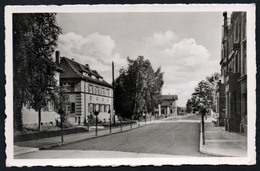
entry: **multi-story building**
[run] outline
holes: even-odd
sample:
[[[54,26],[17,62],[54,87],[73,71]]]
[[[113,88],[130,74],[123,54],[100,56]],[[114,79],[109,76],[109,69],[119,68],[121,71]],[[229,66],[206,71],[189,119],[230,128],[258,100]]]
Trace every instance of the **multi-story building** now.
[[[169,116],[170,115],[177,115],[177,104],[178,96],[176,95],[161,95],[160,98],[161,103],[158,105],[159,115]]]
[[[95,70],[90,69],[90,66],[87,64],[84,65],[77,62],[73,59],[70,59],[66,57],[60,57],[60,66],[63,70],[60,76],[60,80],[61,86],[65,86],[67,90],[66,93],[68,94],[70,105],[67,105],[66,113],[69,113],[70,122],[73,122],[81,124],[88,122],[88,116],[93,116],[95,111],[99,111],[99,116],[98,114],[99,121],[106,122],[110,121],[110,117],[113,118],[114,117],[109,115],[113,113],[113,90],[111,84],[107,83],[99,73]],[[114,120],[112,118],[111,123]]]
[[[218,91],[219,96],[218,99],[218,110],[220,114],[220,118],[222,119],[224,114],[224,124],[227,131],[239,132],[247,134],[247,59],[247,55],[246,49],[247,51],[246,20],[246,12],[233,12],[229,18],[227,12],[223,13],[224,20],[222,36],[222,48],[220,66],[221,64],[221,82],[219,82]]]

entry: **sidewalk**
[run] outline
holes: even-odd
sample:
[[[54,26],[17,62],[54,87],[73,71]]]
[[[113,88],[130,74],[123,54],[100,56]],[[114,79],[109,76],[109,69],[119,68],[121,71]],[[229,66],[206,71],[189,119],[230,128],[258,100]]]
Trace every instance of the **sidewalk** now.
[[[109,127],[105,129],[98,129],[98,136],[95,135],[95,129],[90,129],[90,132],[79,133],[75,134],[64,135],[64,140],[63,144],[61,141],[61,137],[60,136],[56,137],[47,138],[35,140],[26,141],[22,142],[18,142],[14,144],[14,156],[18,155],[32,152],[51,148],[69,144],[86,140],[105,136],[113,134],[121,133],[121,128],[120,126],[118,127],[112,127],[112,133],[110,133],[110,131]],[[151,120],[153,121],[142,122],[134,124],[132,124],[132,129],[140,128],[141,127],[152,124],[161,122],[161,120]],[[130,131],[131,129],[130,124],[128,125],[123,125],[122,128],[122,132]]]
[[[237,133],[225,131],[225,127],[217,127],[210,121],[212,120],[205,120],[205,145],[202,144],[202,131],[200,134],[200,152],[211,155],[215,156],[224,157],[246,157],[247,155],[247,137],[244,136]]]

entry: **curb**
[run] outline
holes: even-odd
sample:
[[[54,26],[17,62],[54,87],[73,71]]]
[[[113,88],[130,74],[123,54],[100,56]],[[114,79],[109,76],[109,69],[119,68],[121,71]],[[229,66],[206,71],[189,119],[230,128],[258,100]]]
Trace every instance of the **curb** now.
[[[202,132],[202,123],[200,123],[200,138],[199,151],[204,154],[211,155],[214,157],[235,157],[237,156],[233,156],[221,154],[208,151],[203,148]]]
[[[22,151],[14,153],[14,156],[18,156],[18,155],[30,153],[35,152],[41,150],[38,148],[32,148],[25,151]]]
[[[24,152],[20,152],[13,155],[15,156],[25,154],[41,150],[47,150],[53,148],[62,146],[71,144],[84,141],[98,138],[107,136],[116,134],[120,134],[121,133],[130,131],[136,129],[146,126],[151,125],[156,123],[154,122],[152,123],[141,125],[135,128],[124,130],[117,132],[100,135],[86,138],[74,141],[68,142],[63,142],[57,143],[50,145],[44,146],[37,148],[32,149]]]

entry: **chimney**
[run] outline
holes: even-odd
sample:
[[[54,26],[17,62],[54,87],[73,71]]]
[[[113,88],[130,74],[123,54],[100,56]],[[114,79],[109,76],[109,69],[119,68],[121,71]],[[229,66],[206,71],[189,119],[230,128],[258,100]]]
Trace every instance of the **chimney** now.
[[[224,35],[227,35],[228,29],[228,21],[227,14],[226,10],[223,14],[224,20]]]
[[[74,58],[71,58],[72,61],[74,61]]]
[[[58,66],[60,62],[60,52],[58,51],[55,52],[56,61],[55,61]]]
[[[89,67],[89,64],[85,64],[86,67]]]

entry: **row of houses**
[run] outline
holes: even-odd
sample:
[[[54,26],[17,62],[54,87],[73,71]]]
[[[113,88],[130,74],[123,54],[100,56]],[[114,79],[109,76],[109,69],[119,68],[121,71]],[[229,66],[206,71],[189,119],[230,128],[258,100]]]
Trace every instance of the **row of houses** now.
[[[224,126],[226,131],[239,132],[247,135],[247,50],[246,19],[246,12],[233,12],[228,18],[228,12],[223,12],[224,22],[222,30],[221,58],[220,62],[221,68],[221,79],[217,86],[217,111],[219,114],[219,126]]]
[[[88,116],[93,116],[94,111],[99,111],[98,117],[101,122],[106,122],[117,120],[117,118],[114,112],[113,105],[113,88],[111,84],[107,83],[101,75],[97,71],[92,69],[88,64],[82,64],[72,59],[65,57],[61,57],[59,51],[56,51],[55,56],[56,65],[59,67],[55,75],[55,79],[57,80],[58,87],[59,86],[65,87],[67,96],[68,97],[67,101],[69,102],[66,106],[65,111],[71,124],[84,124],[88,122]],[[163,95],[160,97],[162,102],[158,107],[159,111],[158,114],[161,115],[168,116],[172,114],[177,114],[177,102],[178,98],[177,95]],[[42,124],[47,125],[54,124],[60,116],[54,111],[54,104],[50,101],[46,107],[42,109]],[[37,112],[24,106],[23,111],[23,124],[26,126],[37,125],[38,117]]]

